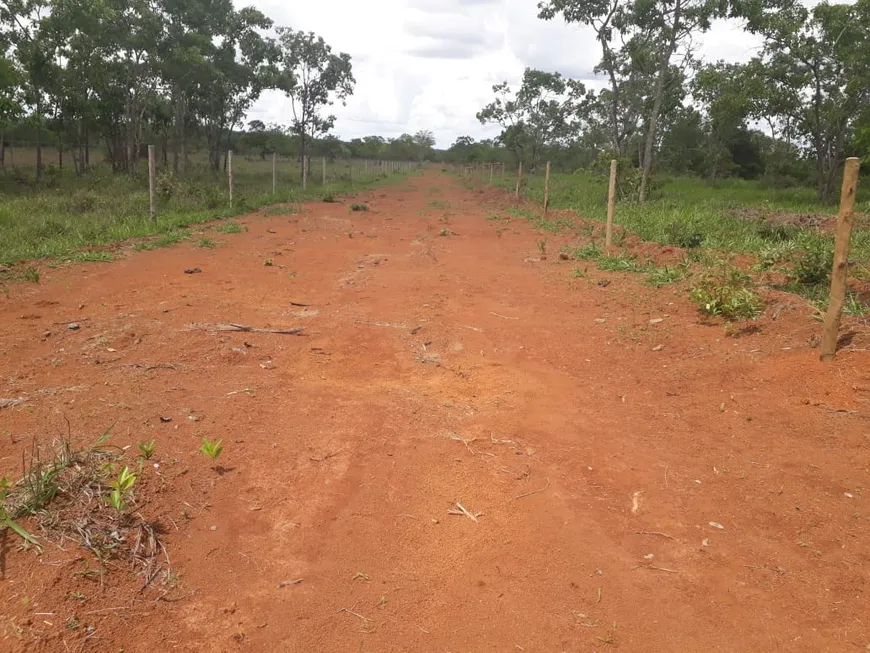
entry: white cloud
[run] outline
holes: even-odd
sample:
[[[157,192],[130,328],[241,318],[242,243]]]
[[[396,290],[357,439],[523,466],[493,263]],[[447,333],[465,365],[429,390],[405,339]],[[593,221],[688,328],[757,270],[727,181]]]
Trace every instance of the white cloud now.
[[[494,137],[499,129],[481,126],[474,114],[492,98],[491,86],[502,81],[518,83],[526,66],[557,72],[589,82],[601,51],[589,28],[538,19],[534,0],[378,0],[375,4],[349,0],[321,0],[317,2],[289,3],[284,0],[235,0],[237,5],[253,4],[280,25],[317,32],[336,50],[351,54],[357,86],[347,105],[332,107],[337,119],[335,133],[344,139],[373,134],[391,137],[421,129],[432,129],[439,147],[446,147],[462,134],[477,138]],[[734,21],[717,21],[709,33],[699,38],[701,55],[708,60],[740,61],[751,57],[759,42],[743,32]],[[278,92],[265,93],[251,110],[249,118],[286,124],[291,120],[290,101]]]

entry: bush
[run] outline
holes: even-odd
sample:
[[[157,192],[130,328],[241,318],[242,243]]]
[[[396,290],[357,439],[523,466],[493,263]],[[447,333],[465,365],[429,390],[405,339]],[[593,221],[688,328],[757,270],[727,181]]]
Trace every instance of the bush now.
[[[675,245],[687,249],[691,249],[699,247],[702,243],[704,239],[703,234],[694,229],[694,225],[690,223],[679,221],[673,221],[664,228],[664,244]]]
[[[759,295],[746,286],[751,281],[746,274],[735,268],[723,266],[720,270],[706,274],[700,279],[699,283],[690,290],[690,298],[698,304],[701,311],[712,316],[721,316],[728,320],[754,319],[760,314],[763,308],[763,302]]]
[[[812,243],[805,248],[794,269],[794,277],[797,282],[806,285],[816,285],[828,283],[833,265],[833,250],[823,243]]]

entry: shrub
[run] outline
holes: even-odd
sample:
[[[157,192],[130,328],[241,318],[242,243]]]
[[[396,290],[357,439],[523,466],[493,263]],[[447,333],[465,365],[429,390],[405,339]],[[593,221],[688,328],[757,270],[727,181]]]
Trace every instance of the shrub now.
[[[797,282],[806,285],[816,285],[826,283],[829,279],[833,263],[833,250],[823,243],[812,243],[805,247],[794,269],[794,277]]]
[[[697,303],[701,311],[712,316],[721,316],[728,320],[754,319],[760,314],[763,308],[763,302],[759,295],[747,287],[750,280],[746,274],[735,268],[723,266],[720,270],[708,273],[701,277],[699,283],[690,290],[690,298]]]

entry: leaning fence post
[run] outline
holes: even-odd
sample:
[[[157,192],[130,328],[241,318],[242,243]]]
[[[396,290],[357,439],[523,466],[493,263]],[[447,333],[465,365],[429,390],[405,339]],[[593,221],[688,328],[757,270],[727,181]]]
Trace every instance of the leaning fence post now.
[[[848,260],[850,249],[850,241],[853,224],[853,211],[855,203],[860,159],[856,157],[846,159],[842,184],[840,208],[838,213],[833,266],[829,300],[821,346],[821,361],[828,361],[834,358],[836,351],[839,327],[845,298],[848,269]]]
[[[157,217],[156,194],[155,190],[156,184],[156,173],[155,150],[154,145],[148,145],[148,160],[149,182],[149,200],[150,218],[152,222],[157,222]]]
[[[609,249],[612,245],[612,239],[613,223],[615,207],[615,199],[617,176],[617,159],[611,160],[609,181],[607,213],[605,246]]]

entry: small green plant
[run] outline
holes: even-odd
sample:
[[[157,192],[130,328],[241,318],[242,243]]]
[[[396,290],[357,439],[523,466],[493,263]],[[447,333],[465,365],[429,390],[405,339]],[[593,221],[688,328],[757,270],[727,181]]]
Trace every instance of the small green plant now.
[[[797,282],[806,285],[817,285],[827,283],[833,266],[833,251],[827,244],[815,242],[807,245],[794,268],[794,277]]]
[[[217,242],[214,240],[207,237],[203,237],[198,241],[197,246],[201,248],[205,248],[212,249],[217,247]]]
[[[607,255],[599,257],[597,263],[599,269],[604,271],[619,272],[642,272],[647,268],[642,264],[637,262],[635,255],[625,253],[621,253],[613,256]]]
[[[369,210],[368,206],[364,204],[355,204],[357,203],[350,205],[350,210],[354,212],[365,212]]]
[[[33,283],[39,283],[40,279],[40,274],[39,269],[35,267],[29,266],[30,267],[25,267],[22,273],[22,277],[26,280]]]
[[[547,239],[538,239],[536,242],[541,258],[546,258],[547,252]]]
[[[226,234],[239,233],[246,231],[246,227],[234,221],[230,221],[223,224],[217,227],[216,230],[217,232]]]
[[[571,271],[571,276],[575,278],[585,278],[587,274],[587,270],[584,268],[576,267]]]
[[[856,317],[866,317],[868,310],[868,306],[862,302],[860,298],[855,293],[848,293],[845,299],[843,310],[845,314]]]
[[[137,445],[140,452],[143,458],[147,460],[152,458],[155,452],[156,448],[156,444],[154,438],[150,442],[146,442],[140,441]]]
[[[110,484],[112,490],[107,498],[108,503],[119,512],[123,512],[128,505],[127,501],[129,493],[136,481],[136,475],[132,473],[128,467],[125,466],[119,470],[117,479]]]
[[[330,193],[325,193],[322,198],[322,201],[326,203],[334,203],[337,201],[334,196],[334,195]]]
[[[797,246],[795,242],[791,241],[785,241],[768,244],[759,250],[758,257],[758,261],[755,267],[756,271],[764,271],[769,270],[778,264],[791,260],[797,250]]]
[[[269,258],[268,258],[263,261],[263,265],[267,267],[270,267],[274,265],[274,263],[273,259]]]
[[[442,228],[439,233],[440,236],[445,237],[452,236],[456,233],[446,228]]]
[[[686,273],[685,267],[673,267],[665,266],[660,268],[653,268],[646,280],[651,285],[655,287],[661,287],[675,282],[685,277]]]
[[[708,273],[701,277],[698,284],[689,290],[691,299],[698,304],[701,311],[712,316],[721,316],[728,320],[754,319],[760,314],[763,308],[763,302],[759,295],[747,287],[750,280],[747,275],[740,270],[723,265],[721,269]]]
[[[220,456],[223,450],[222,441],[220,438],[213,441],[206,438],[203,438],[200,450],[203,454],[210,458],[212,461],[216,461]]]
[[[83,251],[75,254],[69,258],[70,261],[79,262],[111,262],[115,260],[115,256],[108,252],[92,251]]]
[[[571,258],[578,260],[596,260],[601,257],[602,251],[595,241],[593,241],[583,246],[570,248],[569,247],[568,253]]]
[[[20,525],[12,519],[6,508],[6,500],[10,486],[8,479],[5,476],[0,479],[0,532],[6,529],[10,529],[18,535],[29,544],[38,545],[38,541]]]

